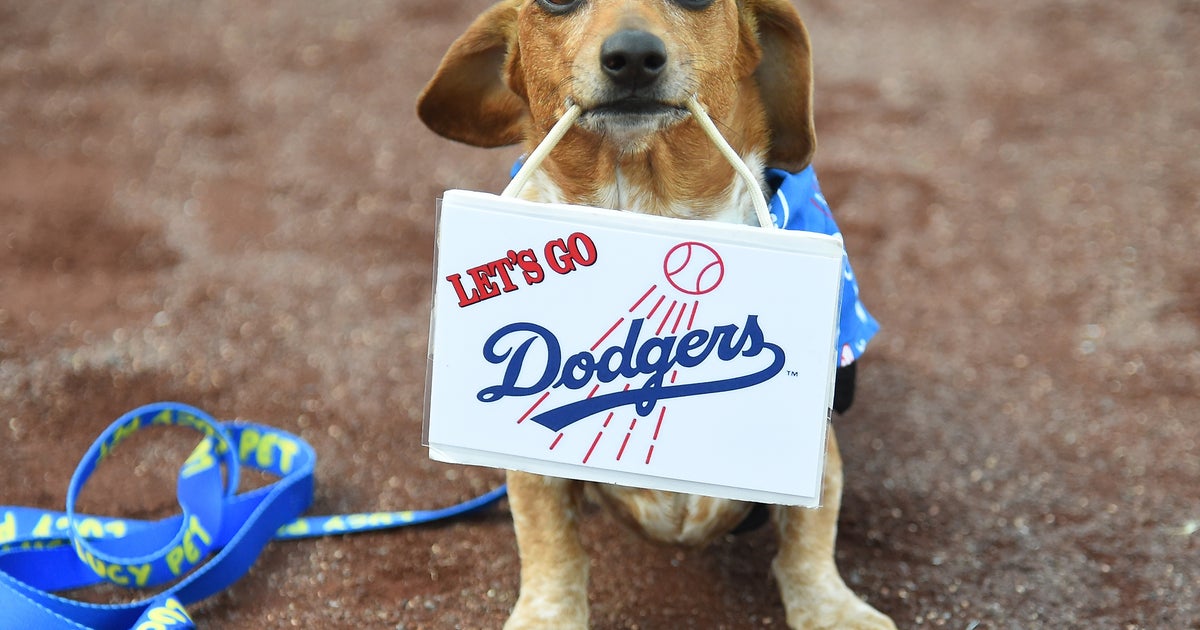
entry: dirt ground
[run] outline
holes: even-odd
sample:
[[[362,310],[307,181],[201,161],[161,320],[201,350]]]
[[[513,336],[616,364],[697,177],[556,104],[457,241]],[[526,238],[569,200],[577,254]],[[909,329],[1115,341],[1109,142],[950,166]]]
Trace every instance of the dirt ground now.
[[[857,405],[836,423],[848,467],[838,558],[848,584],[905,628],[1200,628],[1200,70],[1200,3],[1195,0],[916,0],[900,3],[803,0],[816,52],[818,170],[848,242],[866,302],[884,326],[861,364]],[[442,53],[486,1],[101,2],[0,0],[0,503],[60,509],[76,460],[109,421],[143,402],[180,399],[220,416],[265,422],[303,435],[318,451],[316,513],[432,508],[467,498],[500,482],[502,473],[432,463],[420,445],[435,199],[447,187],[499,191],[516,151],[458,147],[431,134],[414,119],[413,100]],[[483,515],[443,525],[270,546],[244,581],[192,609],[203,628],[496,628],[516,598],[518,567],[507,505]],[[767,570],[775,545],[765,528],[697,551],[651,546],[595,512],[583,527],[593,559],[592,595],[594,628],[783,628],[783,609]],[[92,509],[130,518],[171,512],[175,468],[187,449],[170,439],[142,441],[107,465],[84,497]],[[84,596],[105,601],[130,596],[103,589]]]

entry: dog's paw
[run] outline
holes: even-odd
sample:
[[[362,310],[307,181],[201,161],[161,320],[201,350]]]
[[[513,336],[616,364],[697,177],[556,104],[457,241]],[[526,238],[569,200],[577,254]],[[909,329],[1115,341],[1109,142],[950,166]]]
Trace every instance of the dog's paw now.
[[[563,605],[561,601],[554,604],[533,598],[521,597],[502,630],[586,630],[588,626],[588,616],[586,606]]]
[[[780,583],[782,599],[786,609],[788,626],[795,630],[896,630],[896,626],[892,620],[863,601],[851,590],[844,583],[836,573],[813,579],[813,574],[803,574],[804,578],[797,578],[796,572],[782,572],[776,564],[775,574]]]
[[[557,619],[549,619],[536,617],[532,618],[520,616],[514,613],[507,621],[503,627],[503,630],[586,630],[588,626],[586,622],[576,622]]]
[[[820,602],[797,606],[788,605],[787,618],[789,627],[795,630],[896,630],[896,626],[891,619],[864,602],[847,589],[844,597],[834,597]]]

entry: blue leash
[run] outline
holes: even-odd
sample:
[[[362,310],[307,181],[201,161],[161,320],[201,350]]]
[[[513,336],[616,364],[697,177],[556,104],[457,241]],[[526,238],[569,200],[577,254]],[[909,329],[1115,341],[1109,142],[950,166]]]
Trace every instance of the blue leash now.
[[[315,451],[299,437],[279,429],[245,422],[219,422],[199,409],[179,403],[163,402],[140,407],[119,418],[100,435],[80,462],[69,484],[65,513],[13,506],[0,506],[0,628],[127,630],[156,630],[196,628],[183,606],[202,600],[230,586],[245,574],[268,542],[385,529],[451,518],[491,506],[506,494],[504,485],[472,500],[441,509],[309,517],[300,516],[312,504]],[[205,436],[180,469],[176,490],[182,513],[156,522],[76,514],[76,498],[99,463],[128,436],[152,426],[179,426],[194,429]],[[152,598],[127,604],[95,605],[55,596],[52,592],[89,586],[103,581],[142,589],[175,582]],[[275,483],[240,494],[236,492],[241,465],[280,477]]]

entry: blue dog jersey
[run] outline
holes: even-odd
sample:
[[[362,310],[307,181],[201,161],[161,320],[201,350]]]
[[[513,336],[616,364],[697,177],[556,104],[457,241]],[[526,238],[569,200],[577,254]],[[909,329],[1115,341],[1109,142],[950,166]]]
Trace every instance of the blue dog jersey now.
[[[840,236],[840,231],[834,220],[828,204],[821,191],[813,167],[809,167],[799,173],[791,173],[778,169],[767,169],[765,173],[768,186],[774,192],[770,201],[770,213],[776,227],[791,230],[798,230]],[[879,324],[865,308],[859,297],[859,288],[847,255],[844,259],[843,281],[838,339],[839,349],[839,366],[849,365],[864,352],[869,341],[879,331]]]
[[[773,191],[770,203],[770,213],[776,227],[789,230],[798,230],[840,236],[840,232],[826,200],[821,192],[813,167],[809,166],[797,174],[778,169],[766,169],[765,176],[768,187]],[[843,281],[838,338],[840,366],[847,366],[861,356],[870,340],[879,330],[879,325],[866,309],[859,297],[859,288],[849,261],[845,256],[843,263]],[[509,177],[514,177],[524,162],[524,155],[512,167]]]

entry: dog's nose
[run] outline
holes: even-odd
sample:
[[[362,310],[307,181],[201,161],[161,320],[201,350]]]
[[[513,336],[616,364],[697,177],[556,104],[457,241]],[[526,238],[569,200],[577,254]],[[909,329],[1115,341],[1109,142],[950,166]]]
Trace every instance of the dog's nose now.
[[[614,83],[625,88],[636,89],[650,85],[663,73],[667,63],[667,54],[664,42],[654,34],[641,30],[622,30],[607,38],[602,45],[600,53],[600,61],[604,71]]]

